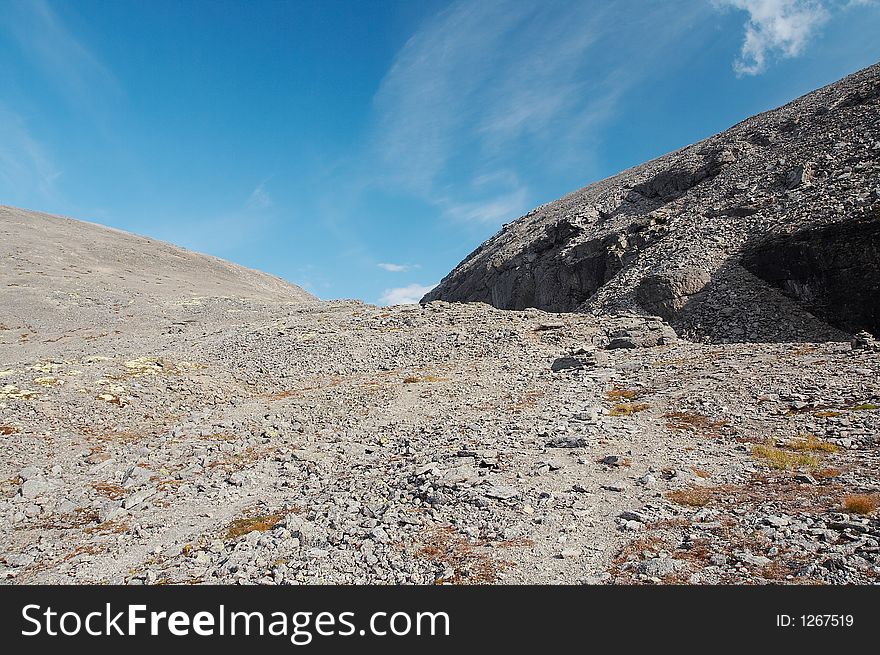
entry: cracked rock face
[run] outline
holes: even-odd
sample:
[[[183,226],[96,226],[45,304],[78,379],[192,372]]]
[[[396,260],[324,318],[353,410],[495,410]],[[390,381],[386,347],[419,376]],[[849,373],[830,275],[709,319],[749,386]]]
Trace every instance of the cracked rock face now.
[[[877,330],[876,309],[862,299],[876,287],[876,243],[869,240],[859,245],[852,240],[855,234],[872,235],[880,200],[880,65],[875,65],[781,107],[749,119],[720,134],[588,186],[561,199],[538,208],[508,225],[472,253],[423,299],[489,303],[501,309],[535,308],[560,312],[578,311],[598,315],[622,312],[661,316],[681,335],[716,342],[846,340],[848,331]],[[779,267],[786,262],[797,269],[789,275]],[[833,248],[817,246],[825,238],[834,239]]]

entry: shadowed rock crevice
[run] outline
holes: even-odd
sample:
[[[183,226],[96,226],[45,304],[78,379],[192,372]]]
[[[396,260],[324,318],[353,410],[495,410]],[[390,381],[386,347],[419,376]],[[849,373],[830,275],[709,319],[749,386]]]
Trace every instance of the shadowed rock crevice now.
[[[653,304],[644,303],[643,309],[663,316],[678,335],[690,340],[717,343],[742,343],[785,342],[812,343],[849,340],[849,333],[836,328],[813,314],[799,302],[744,268],[739,257],[732,257],[713,272],[708,282],[696,291],[702,281],[699,270],[674,271],[660,276],[655,282],[652,278],[636,289],[642,295],[652,288],[659,289]]]
[[[789,235],[771,237],[755,243],[747,248],[743,258],[745,268],[797,301],[809,311],[834,326],[851,333],[867,330],[873,334],[880,334],[880,216],[876,212],[864,218],[814,229],[804,229]]]

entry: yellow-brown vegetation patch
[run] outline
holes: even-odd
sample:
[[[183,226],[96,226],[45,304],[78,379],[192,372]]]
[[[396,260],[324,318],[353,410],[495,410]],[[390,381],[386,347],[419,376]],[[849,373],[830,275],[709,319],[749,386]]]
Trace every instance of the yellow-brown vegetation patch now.
[[[510,562],[493,558],[485,542],[471,543],[450,527],[433,529],[427,534],[423,544],[416,552],[416,556],[442,565],[446,569],[451,569],[454,573],[449,577],[437,579],[435,584],[469,584],[478,585],[493,584],[497,582],[501,573],[512,566]],[[496,545],[500,547],[513,547],[532,544],[529,540],[510,540]]]
[[[448,378],[441,377],[433,375],[427,375],[423,376],[410,376],[403,378],[403,384],[426,383],[430,383],[448,381]]]
[[[605,395],[608,400],[616,402],[631,401],[643,395],[641,391],[630,389],[624,389],[616,387],[605,394]]]
[[[819,439],[816,435],[810,434],[803,434],[785,443],[784,448],[790,450],[801,452],[821,452],[832,453],[840,449],[834,444]]]
[[[820,462],[819,458],[805,452],[794,452],[787,450],[764,444],[755,444],[752,449],[752,453],[755,458],[771,468],[779,470],[790,470],[802,468],[814,468],[818,466]]]
[[[719,429],[727,424],[724,420],[714,421],[702,414],[694,412],[670,412],[663,415],[667,420],[666,425],[667,429],[674,431],[688,431],[696,433],[710,433],[716,436]]]
[[[616,403],[609,412],[611,416],[628,416],[649,409],[650,405],[646,403]]]
[[[677,504],[692,507],[702,507],[708,504],[713,498],[713,490],[699,487],[688,487],[688,488],[673,490],[666,493],[666,498]]]
[[[126,490],[122,486],[107,482],[98,482],[92,484],[93,489],[100,495],[116,500],[123,498],[126,494]]]
[[[254,531],[265,532],[273,528],[294,510],[285,509],[272,513],[240,518],[234,520],[227,526],[225,535],[227,539],[234,539]]]
[[[873,494],[852,494],[844,497],[842,503],[844,510],[850,513],[860,514],[865,515],[870,514],[875,511],[880,507],[880,496]]]

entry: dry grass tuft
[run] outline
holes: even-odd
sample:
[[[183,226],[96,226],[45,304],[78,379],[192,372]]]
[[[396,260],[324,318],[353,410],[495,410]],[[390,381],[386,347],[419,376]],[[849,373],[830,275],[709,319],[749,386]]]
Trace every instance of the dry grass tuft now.
[[[250,517],[246,517],[234,520],[226,527],[226,539],[234,539],[254,531],[265,532],[272,529],[289,514],[293,512],[291,508],[268,514],[258,515]]]
[[[880,507],[880,497],[877,495],[863,494],[855,494],[844,497],[842,503],[844,510],[850,513],[865,515],[870,514]]]
[[[802,452],[823,452],[832,453],[839,450],[838,446],[821,440],[816,436],[812,434],[803,434],[792,440],[786,443],[784,447],[787,449]]]
[[[60,560],[60,562],[66,562],[83,555],[98,555],[104,552],[101,548],[93,544],[88,544],[86,545],[82,545],[77,547],[72,551],[63,556]]]
[[[616,387],[605,394],[607,399],[614,402],[631,401],[643,395],[643,393],[637,390],[623,389]]]
[[[618,553],[613,560],[613,568],[618,569],[622,565],[630,561],[640,559],[645,551],[654,552],[669,548],[669,544],[658,535],[650,535],[652,536],[641,537],[632,541],[625,545]]]
[[[122,499],[126,494],[126,490],[121,486],[116,484],[105,482],[92,483],[93,489],[99,494],[114,500]]]
[[[610,411],[610,416],[627,416],[649,409],[650,405],[646,403],[617,403]]]
[[[714,495],[712,490],[698,487],[691,487],[687,488],[669,491],[665,497],[676,504],[694,507],[702,507],[706,505],[713,499]]]
[[[495,584],[503,571],[512,566],[511,562],[496,560],[488,555],[485,542],[471,543],[451,528],[439,528],[429,532],[424,545],[417,550],[416,556],[436,563],[453,571],[452,576],[437,579],[435,584],[473,584],[478,585]],[[530,545],[528,540],[518,543],[512,540],[503,547],[514,547]]]
[[[123,534],[128,532],[130,528],[129,523],[123,520],[116,520],[114,521],[108,521],[87,527],[83,531],[88,534],[108,534],[112,533],[117,534]]]
[[[409,376],[403,379],[403,384],[430,383],[448,381],[448,378],[440,377],[432,375],[427,375],[425,376]]]
[[[691,466],[690,469],[697,477],[705,479],[711,477],[711,473],[709,472],[694,466]]]
[[[667,420],[666,426],[669,430],[678,431],[705,432],[717,434],[718,429],[727,425],[726,421],[714,421],[710,419],[705,415],[693,412],[670,412],[664,415]]]
[[[814,416],[818,418],[832,418],[837,417],[842,415],[842,412],[830,410],[821,410],[813,413]]]
[[[98,530],[99,526],[95,525],[99,518],[97,511],[89,508],[77,508],[73,512],[66,514],[52,514],[47,519],[34,523],[25,523],[16,525],[16,529],[62,530],[66,530],[76,528],[84,528],[86,532],[93,532]]]
[[[512,412],[521,412],[527,409],[537,406],[539,399],[544,396],[544,392],[537,390],[529,390],[519,396],[511,396],[511,402],[505,406],[505,410]]]
[[[842,473],[842,471],[838,469],[830,467],[826,467],[812,471],[812,476],[818,480],[828,480],[833,479],[839,477]]]
[[[496,543],[494,547],[501,548],[530,548],[534,546],[534,542],[532,539],[525,537],[516,537],[504,540]]]
[[[792,452],[764,444],[755,444],[752,449],[752,453],[755,458],[761,461],[771,468],[781,470],[789,470],[801,468],[813,468],[819,465],[820,461],[817,457],[803,452]]]

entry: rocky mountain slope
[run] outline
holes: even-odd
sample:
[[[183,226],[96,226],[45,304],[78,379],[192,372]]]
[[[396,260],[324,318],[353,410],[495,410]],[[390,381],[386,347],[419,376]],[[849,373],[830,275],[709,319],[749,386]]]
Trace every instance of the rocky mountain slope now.
[[[544,299],[554,311],[442,302],[381,308],[353,301],[322,302],[275,278],[119,231],[9,208],[0,208],[0,578],[7,583],[244,584],[361,583],[684,583],[875,584],[880,578],[880,347],[869,334],[845,335],[874,320],[874,193],[865,171],[876,171],[874,139],[865,112],[876,111],[874,68],[799,102],[849,113],[825,151],[835,166],[812,150],[811,166],[783,192],[772,182],[800,160],[770,165],[695,147],[649,165],[637,178],[656,180],[619,206],[610,201],[594,219],[554,219],[552,207],[600,211],[573,196],[543,209],[495,238],[499,266],[526,251],[518,266],[485,273],[500,305],[525,297],[518,270],[544,271],[562,284]],[[755,168],[752,207],[740,193],[703,225],[690,208],[733,167]],[[787,232],[781,224],[717,268],[730,243],[747,243],[746,226],[767,218],[778,204],[792,221],[808,210],[828,217]],[[571,280],[558,259],[585,262],[576,275],[604,269],[605,285],[576,300],[580,313],[563,313]],[[769,116],[755,149],[785,138],[790,153],[802,147]],[[616,224],[626,245],[597,249],[585,232]],[[449,280],[475,281],[487,255],[478,253]],[[692,177],[658,178],[670,161],[695,166]],[[611,180],[581,192],[615,199],[623,191]],[[682,340],[660,316],[667,316],[682,334],[705,334],[719,343]],[[842,308],[837,328],[813,316]],[[651,214],[659,220],[631,233],[627,227]],[[529,225],[550,240],[522,240]]]
[[[506,309],[533,307],[550,311],[580,311],[599,315],[621,311],[662,316],[681,334],[716,342],[836,340],[859,330],[880,331],[880,75],[880,63],[776,109],[743,121],[725,132],[589,186],[539,208],[509,224],[460,263],[424,300],[479,301]]]
[[[158,325],[175,326],[188,320],[189,305],[202,299],[243,298],[258,301],[298,301],[314,299],[311,294],[276,277],[162,242],[97,225],[41,213],[0,206],[0,304],[4,310],[0,322],[36,355],[47,345],[71,338],[95,338],[102,334],[121,334],[125,340],[133,338],[144,330],[151,331]],[[8,361],[9,349],[0,341],[0,361]]]

